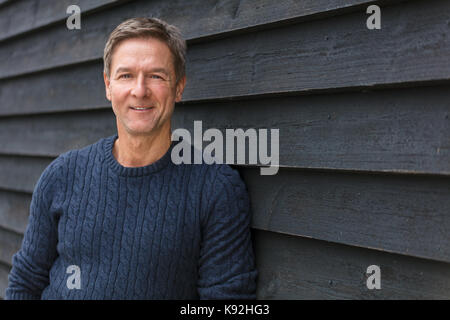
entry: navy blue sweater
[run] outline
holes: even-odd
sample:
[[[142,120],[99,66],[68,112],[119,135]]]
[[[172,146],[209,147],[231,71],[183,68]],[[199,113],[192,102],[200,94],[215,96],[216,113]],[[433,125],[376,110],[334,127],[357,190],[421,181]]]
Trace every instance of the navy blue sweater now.
[[[234,299],[255,299],[256,273],[250,235],[249,201],[245,186],[237,171],[226,165],[174,165],[170,159],[174,143],[162,158],[148,166],[131,168],[120,165],[111,153],[116,136],[112,136],[87,147],[62,154],[47,167],[36,184],[31,203],[29,221],[21,248],[14,256],[6,295],[7,299]],[[77,275],[79,288],[72,286]]]

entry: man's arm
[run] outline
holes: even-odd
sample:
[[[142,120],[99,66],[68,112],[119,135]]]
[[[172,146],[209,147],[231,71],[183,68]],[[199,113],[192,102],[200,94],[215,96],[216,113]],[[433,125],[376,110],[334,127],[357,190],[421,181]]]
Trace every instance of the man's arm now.
[[[249,200],[245,185],[239,176],[238,172],[227,165],[222,165],[218,171],[216,176],[209,185],[205,185],[205,189],[209,193],[207,211],[202,226],[202,245],[200,254],[198,288],[200,299],[256,299],[256,282],[257,272],[255,267],[254,254],[251,241],[250,226],[250,207]]]
[[[57,183],[61,159],[57,157],[44,171],[37,183],[34,190],[30,207],[30,215],[21,248],[13,257],[12,268],[8,278],[9,282],[5,298],[13,300],[20,299],[40,299],[43,289],[49,284],[49,271],[57,255],[56,247],[57,241],[57,225],[56,216],[50,212],[55,192],[58,188]]]

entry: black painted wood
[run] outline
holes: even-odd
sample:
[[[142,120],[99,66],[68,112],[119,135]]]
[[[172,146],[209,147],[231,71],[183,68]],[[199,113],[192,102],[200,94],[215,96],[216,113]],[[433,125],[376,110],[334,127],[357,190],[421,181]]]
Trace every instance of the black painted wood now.
[[[429,2],[414,1],[383,9],[383,30],[368,30],[365,25],[365,14],[359,12],[267,30],[234,36],[224,39],[195,44],[189,47],[187,67],[188,80],[183,100],[187,102],[204,100],[300,93],[321,92],[325,90],[357,90],[374,87],[416,85],[423,82],[446,81],[450,79],[448,26],[450,1],[433,0],[433,5]],[[25,77],[0,81],[0,115],[7,115],[48,111],[101,108],[107,105],[102,77],[102,61],[98,60],[81,66],[68,67]],[[89,41],[69,45],[57,55],[51,53],[51,57],[37,57],[42,53],[50,52],[47,48],[53,45],[38,42],[30,45],[36,52],[36,62],[23,52],[0,68],[0,73],[6,76],[11,71],[15,72],[37,62],[40,68],[53,59],[66,59],[62,64],[73,62],[76,55],[87,52],[94,45]],[[0,57],[11,53],[4,47],[0,52]],[[18,65],[13,69],[9,68],[11,64]],[[412,22],[406,17],[415,17]],[[80,45],[83,49],[76,53]],[[15,52],[20,49],[7,49]],[[101,29],[96,32],[107,32]],[[25,41],[17,41],[22,45]]]
[[[64,152],[70,150],[80,148],[97,141],[101,138],[116,134],[116,118],[111,108],[103,110],[37,115],[22,117],[13,117],[0,120],[0,146],[0,153],[4,154],[42,156],[55,157]],[[20,130],[26,125],[27,130]]]
[[[184,0],[170,1],[144,1],[127,2],[122,6],[115,6],[108,10],[102,10],[95,14],[82,15],[82,25],[81,30],[67,30],[65,20],[63,20],[39,34],[28,34],[10,41],[0,48],[0,61],[8,57],[9,63],[0,63],[0,78],[6,77],[89,60],[101,58],[103,54],[103,49],[108,35],[119,23],[128,18],[139,16],[156,16],[178,26],[187,40],[215,36],[219,33],[227,33],[258,26],[264,26],[297,19],[314,18],[356,10],[364,10],[360,5],[369,3],[374,1],[360,0],[345,1],[341,0],[306,0],[302,1],[286,0],[280,0],[275,3],[267,0],[261,1],[256,5],[254,1],[248,0],[244,1],[230,0],[217,2],[196,0],[190,2],[188,6]],[[58,12],[67,4],[63,2],[55,8]],[[31,6],[38,3],[34,1],[24,6]],[[10,69],[9,65],[14,65],[15,69]],[[11,52],[15,53],[12,57]]]
[[[8,286],[8,276],[10,268],[10,267],[1,263],[0,264],[0,298],[4,299],[7,286]]]
[[[53,158],[35,157],[5,156],[0,156],[0,189],[21,192],[32,192],[37,181],[44,170],[50,163]]]
[[[259,275],[257,297],[265,299],[448,299],[450,290],[449,213],[449,136],[449,40],[450,2],[443,0],[420,1],[306,0],[259,1],[257,6],[250,0],[191,3],[188,7],[185,1],[121,1],[107,0],[78,2],[91,6],[82,16],[82,31],[68,31],[65,27],[65,0],[54,4],[35,0],[11,2],[0,0],[0,222],[0,298],[4,296],[12,254],[19,248],[28,217],[28,208],[35,183],[49,162],[60,153],[92,143],[115,132],[114,118],[104,94],[101,57],[106,36],[121,20],[147,12],[179,26],[188,40],[188,83],[182,103],[175,108],[174,127],[192,129],[193,120],[203,120],[203,128],[280,128],[280,161],[283,167],[276,176],[261,176],[258,167],[238,166],[250,192],[253,211],[253,228]],[[371,31],[365,27],[366,7],[370,2],[382,5],[382,29]],[[379,264],[382,271],[382,290],[370,291],[365,287],[367,265]],[[13,21],[24,21],[19,27]]]
[[[359,87],[406,85],[416,82],[446,80],[450,80],[450,67],[448,60],[450,49],[450,39],[448,35],[448,22],[450,18],[450,1],[414,2],[383,8],[383,28],[377,32],[367,29],[365,23],[366,17],[365,13],[360,12],[264,31],[192,46],[188,55],[187,72],[190,77],[186,90],[186,98],[200,100],[298,92],[304,93],[317,90],[343,89]]]
[[[341,245],[304,238],[300,238],[263,231],[255,231],[255,240],[256,256],[259,273],[257,295],[257,299],[361,299],[365,300],[374,299],[450,299],[450,269],[448,263],[436,262],[348,246]],[[368,274],[367,267],[371,265],[379,265],[381,273],[381,290],[369,290],[366,285]]]
[[[176,109],[174,117],[174,128],[186,128],[193,132],[194,120],[202,120],[203,132],[210,128],[219,128],[224,136],[227,128],[279,129],[279,143],[280,165],[286,167],[405,173],[420,173],[448,175],[450,171],[450,111],[448,86],[437,87],[375,91],[365,93],[313,95],[292,97],[266,98],[223,103],[187,104]]]
[[[5,190],[0,190],[0,228],[6,229],[20,234],[24,234],[28,221],[29,212],[29,208],[31,201],[31,194],[29,193],[13,192]]]
[[[417,176],[356,174],[295,170],[282,170],[275,176],[260,176],[258,169],[246,169],[241,171],[247,184],[254,214],[252,224],[254,228],[345,244],[429,259],[450,262],[450,236],[448,232],[450,225],[450,178]]]
[[[5,265],[12,266],[12,258],[15,253],[20,249],[22,241],[23,235],[19,234],[6,229],[0,228],[0,263],[7,264]]]
[[[79,0],[75,2],[71,0],[47,0],[43,1],[37,0],[17,0],[0,9],[0,41],[4,41],[8,39],[22,34],[28,32],[48,26],[61,21],[65,22],[69,15],[65,12],[70,5],[75,4],[79,6],[81,10],[81,17],[87,13],[98,10],[103,10],[107,7],[118,2],[124,2],[124,0]],[[0,1],[0,7],[2,4],[2,1]]]
[[[61,69],[56,69],[43,73],[32,74],[24,77],[0,81],[0,116],[10,115],[31,114],[37,114],[45,112],[80,110],[87,110],[106,107],[111,103],[105,98],[105,89],[103,77],[103,65],[97,62],[94,63],[80,64],[72,66],[67,66]]]
[[[448,263],[436,262],[387,253],[383,253],[373,250],[340,245],[327,242],[257,230],[251,230],[254,234],[257,263],[259,272],[257,294],[257,299],[400,299],[449,299],[450,285],[450,273]],[[371,265],[379,265],[381,272],[381,290],[369,290],[366,284],[368,276],[366,268]],[[0,296],[7,288],[7,276],[10,266],[0,262]]]
[[[450,178],[432,176],[376,175],[282,169],[274,176],[260,176],[259,168],[240,168],[249,191],[253,210],[253,228],[307,237],[339,243],[370,248],[430,259],[450,262],[450,238],[447,231],[450,226],[450,201],[448,197],[450,190]],[[2,188],[32,192],[35,182],[51,159],[30,158],[26,164],[27,173],[23,172],[24,162],[21,157],[8,164],[8,172],[2,173],[6,178]],[[21,211],[20,216],[25,217],[26,213]],[[6,160],[0,157],[0,164]],[[22,206],[21,210],[27,209]]]
[[[450,92],[448,86],[425,87],[383,90],[361,93],[344,93],[271,98],[178,105],[175,109],[172,128],[187,128],[193,140],[193,122],[201,119],[203,132],[210,128],[220,129],[225,139],[226,128],[280,129],[279,143],[280,165],[284,167],[311,168],[383,172],[439,174],[446,175],[450,173]],[[102,110],[21,117],[11,117],[0,119],[0,154],[49,156],[53,157],[63,152],[92,143],[101,138],[115,133],[115,119],[111,108]]]

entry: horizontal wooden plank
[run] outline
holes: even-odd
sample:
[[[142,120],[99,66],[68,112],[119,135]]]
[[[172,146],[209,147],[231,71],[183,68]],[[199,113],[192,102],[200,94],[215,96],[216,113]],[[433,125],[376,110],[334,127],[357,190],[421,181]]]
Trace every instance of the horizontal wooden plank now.
[[[49,165],[53,158],[6,156],[0,156],[0,189],[22,192],[33,192],[35,185],[45,168]]]
[[[8,286],[8,274],[9,276],[10,267],[2,264],[0,262],[0,298],[4,299],[5,297],[6,290]]]
[[[176,109],[173,124],[174,128],[186,128],[193,133],[194,120],[202,120],[203,132],[210,128],[218,128],[224,136],[227,128],[279,129],[279,164],[284,167],[346,170],[380,172],[393,172],[439,174],[450,175],[450,111],[448,103],[450,95],[448,86],[376,91],[364,93],[317,95],[250,100],[212,104],[190,104]],[[246,150],[250,149],[247,143]],[[269,140],[266,145],[271,145]]]
[[[241,172],[249,190],[253,212],[253,227],[258,229],[272,231],[350,245],[370,248],[412,256],[436,260],[450,262],[450,236],[448,232],[450,225],[450,178],[394,175],[391,176],[324,172],[311,172],[300,170],[282,170],[275,176],[261,176],[257,169],[246,169]]]
[[[14,1],[11,4],[0,9],[0,41],[31,31],[62,21],[65,22],[69,15],[65,12],[70,5],[75,4],[79,6],[81,10],[81,15],[83,16],[93,10],[99,10],[109,5],[119,2],[123,2],[125,0],[79,0],[75,3],[71,0],[55,0],[51,1],[29,0],[24,1]]]
[[[105,90],[102,73],[103,67],[101,63],[88,63],[68,67],[61,69],[56,69],[43,73],[33,74],[23,78],[16,78],[5,81],[0,81],[0,99],[3,103],[0,106],[0,116],[8,115],[35,114],[45,112],[79,110],[86,110],[105,107],[111,104],[105,97]]]
[[[436,176],[374,175],[282,169],[274,176],[261,176],[258,168],[242,168],[244,180],[247,184],[253,208],[253,228],[291,234],[355,246],[367,247],[417,257],[450,262],[450,237],[447,231],[450,227],[450,201],[448,197],[450,190],[449,178]],[[38,178],[51,159],[11,157],[9,162],[0,156],[1,188],[31,192]],[[27,213],[21,211],[20,216],[25,217]],[[20,210],[28,210],[23,205]]]
[[[8,229],[17,233],[22,234],[25,232],[26,226],[28,222],[29,208],[31,200],[31,193],[25,193],[13,192],[5,190],[0,190],[0,228]]]
[[[97,141],[101,138],[112,135],[116,133],[116,121],[112,109],[102,110],[58,114],[38,115],[23,117],[15,117],[0,119],[0,144],[9,137],[13,138],[6,143],[10,147],[0,148],[0,153],[6,154],[23,155],[55,157],[64,152],[73,149],[80,148]],[[25,130],[18,129],[25,126]],[[15,134],[19,135],[14,138],[12,136]]]
[[[20,249],[22,242],[23,236],[17,233],[1,228],[0,229],[0,263],[2,263],[11,266],[12,264],[12,258],[15,253]]]
[[[450,290],[450,272],[447,264],[358,248],[334,244],[322,241],[295,237],[262,231],[253,230],[255,240],[254,244],[259,274],[257,294],[257,299],[448,299]],[[381,273],[381,290],[369,290],[366,285],[368,275],[366,272],[369,265],[379,265]],[[4,294],[6,289],[9,266],[0,263],[0,292]]]
[[[450,50],[450,42],[446,32],[450,5],[448,1],[434,0],[426,3],[415,1],[398,6],[391,6],[383,9],[383,29],[375,31],[365,28],[365,17],[359,12],[317,21],[312,21],[193,45],[189,47],[187,67],[188,80],[183,101],[188,102],[201,100],[222,99],[261,95],[310,93],[319,90],[358,90],[364,87],[395,85],[414,85],[426,81],[450,80],[450,66],[447,61]],[[0,81],[0,115],[5,115],[102,108],[110,104],[104,97],[101,59],[90,63],[50,71],[29,76]],[[0,69],[4,75],[11,71],[10,65],[25,66],[32,61],[29,54],[24,62],[8,60],[8,66]],[[40,48],[40,43],[29,47],[36,48],[36,52],[45,52],[50,45]],[[77,55],[78,46],[71,45],[69,55]],[[44,65],[51,58],[39,58],[39,65]],[[86,41],[87,48],[83,52],[92,47],[91,41]],[[414,25],[406,18],[415,16]],[[2,52],[0,47],[0,55],[10,55],[10,51]]]
[[[279,129],[279,142],[280,166],[287,167],[382,172],[438,174],[450,175],[450,110],[448,106],[450,91],[448,86],[442,86],[379,90],[363,93],[341,93],[322,95],[311,95],[179,105],[174,109],[173,128],[187,128],[193,136],[194,121],[201,120],[203,132],[210,128],[219,128],[225,138],[226,128],[256,129],[260,128]],[[0,119],[0,154],[8,154],[56,157],[60,153],[92,143],[115,132],[115,118],[110,108],[101,111],[77,112],[24,117],[9,117]]]
[[[365,11],[274,29],[192,46],[188,55],[187,72],[189,76],[185,98],[193,100],[192,96],[199,100],[298,92],[307,92],[315,90],[340,90],[357,87],[404,85],[425,81],[450,80],[450,65],[448,61],[450,50],[450,39],[447,32],[450,15],[450,1],[414,1],[383,8],[383,28],[376,32],[367,29]]]
[[[255,235],[255,247],[257,263],[259,274],[258,280],[257,299],[356,299],[370,300],[375,299],[392,300],[405,299],[450,299],[450,269],[447,263],[429,261],[371,250],[346,246],[304,238],[298,238],[269,232],[257,231]],[[371,265],[376,265],[380,267],[380,276],[381,289],[369,290],[366,285],[368,277],[367,268]]]
[[[233,0],[216,2],[199,0],[191,1],[189,7],[184,0],[172,1],[135,1],[90,15],[83,15],[81,29],[75,31],[67,29],[64,20],[41,33],[28,34],[8,42],[0,48],[0,62],[5,56],[9,58],[9,63],[0,63],[0,78],[15,76],[31,72],[40,71],[62,65],[77,63],[102,57],[104,45],[108,35],[119,23],[128,18],[139,16],[145,11],[151,16],[156,16],[176,25],[182,30],[185,37],[189,40],[233,31],[286,20],[300,19],[313,16],[318,17],[323,12],[327,13],[357,10],[361,4],[366,4],[373,1],[361,0],[346,1],[342,0],[305,0],[301,1],[289,0],[280,0],[275,3],[267,0],[259,1],[257,6],[252,0],[237,1]],[[29,14],[24,13],[27,20]]]

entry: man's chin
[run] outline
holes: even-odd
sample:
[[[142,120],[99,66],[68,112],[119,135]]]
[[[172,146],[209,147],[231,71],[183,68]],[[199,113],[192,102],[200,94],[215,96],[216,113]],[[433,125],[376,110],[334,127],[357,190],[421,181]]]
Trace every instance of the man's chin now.
[[[148,128],[144,129],[133,129],[127,130],[127,133],[133,136],[149,136],[153,135],[158,132],[153,128],[149,129]]]
[[[127,127],[126,130],[128,134],[136,136],[146,136],[157,135],[161,130],[162,132],[162,128],[161,126],[157,126],[153,124],[152,125],[146,124],[147,125],[138,126],[140,125],[131,126]]]
[[[131,136],[156,136],[166,131],[166,130],[170,132],[170,121],[168,122],[161,123],[157,121],[134,121],[122,122],[118,121],[117,126],[118,124],[118,132],[125,132]]]

